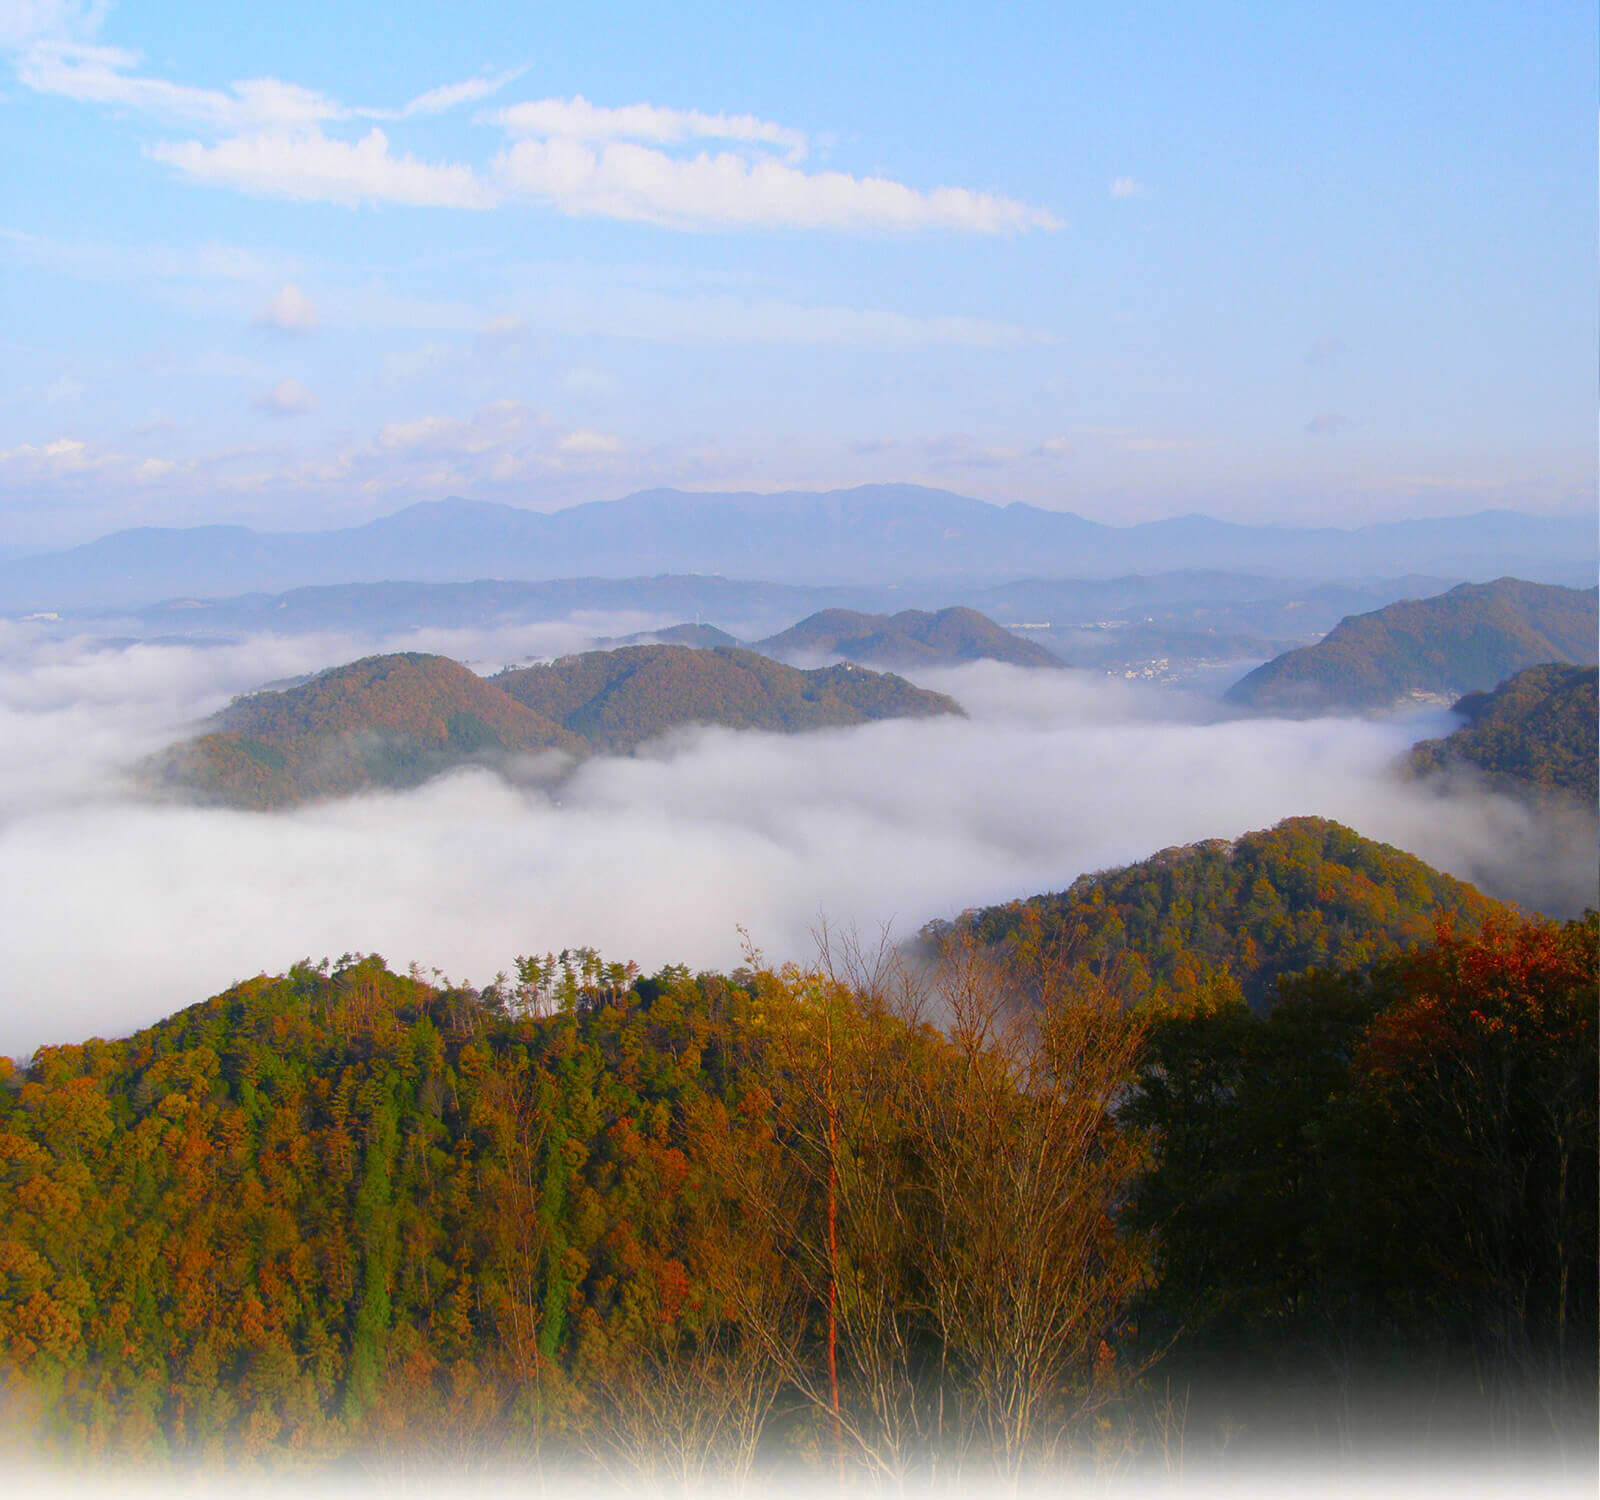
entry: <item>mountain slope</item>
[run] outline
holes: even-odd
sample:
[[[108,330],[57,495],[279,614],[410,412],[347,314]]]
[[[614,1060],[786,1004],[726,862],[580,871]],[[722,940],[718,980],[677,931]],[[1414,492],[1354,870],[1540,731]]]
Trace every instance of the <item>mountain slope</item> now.
[[[1459,767],[1473,767],[1504,788],[1574,792],[1593,806],[1600,794],[1597,775],[1597,676],[1597,668],[1548,663],[1520,671],[1490,692],[1469,694],[1453,706],[1468,722],[1448,737],[1420,742],[1410,751],[1409,766],[1418,775],[1440,774]]]
[[[1257,710],[1306,714],[1338,710],[1383,710],[1409,697],[1452,697],[1490,688],[1522,668],[1549,661],[1592,665],[1596,660],[1596,589],[1578,590],[1503,578],[1488,584],[1465,584],[1430,599],[1398,602],[1371,613],[1346,618],[1318,644],[1285,653],[1247,675],[1227,691],[1230,702]]]
[[[687,722],[785,732],[860,724],[881,718],[959,714],[960,707],[948,697],[917,688],[897,677],[850,666],[803,671],[748,651],[725,648],[701,649],[680,645],[654,645],[587,653],[499,674],[490,682],[519,702],[581,736],[596,750],[620,752]]]
[[[1128,868],[1083,876],[1066,890],[966,913],[954,924],[932,924],[925,934],[936,943],[967,931],[985,945],[1058,945],[1068,958],[1154,994],[1161,1003],[1184,1008],[1242,996],[1256,1010],[1270,1005],[1277,979],[1313,968],[1357,967],[1431,939],[1440,918],[1452,917],[1463,930],[1474,930],[1490,912],[1507,908],[1413,857],[1329,820],[1301,816],[1233,841],[1215,840],[1168,849]]]
[[[584,744],[578,737],[516,701],[453,660],[421,653],[400,653],[363,659],[325,672],[300,686],[240,698],[220,715],[215,729],[158,757],[152,773],[165,786],[206,801],[263,809],[373,788],[411,787],[450,767],[494,754],[552,749],[581,754]]]
[[[779,657],[835,656],[892,670],[953,664],[989,659],[1027,667],[1060,667],[1060,660],[1034,642],[1019,637],[973,609],[957,606],[933,612],[909,609],[892,615],[870,614],[832,608],[813,614],[785,631],[755,643],[755,649]]]

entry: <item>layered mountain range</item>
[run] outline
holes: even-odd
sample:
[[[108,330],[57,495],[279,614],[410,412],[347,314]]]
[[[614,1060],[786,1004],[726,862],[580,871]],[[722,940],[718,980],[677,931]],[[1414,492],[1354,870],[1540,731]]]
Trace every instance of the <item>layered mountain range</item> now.
[[[709,573],[790,583],[888,584],[920,579],[976,583],[1042,575],[1108,577],[1121,573],[1207,568],[1341,579],[1416,571],[1475,578],[1506,571],[1569,582],[1594,574],[1596,543],[1592,519],[1517,515],[1509,511],[1339,529],[1241,525],[1195,515],[1118,528],[1017,502],[1005,506],[914,485],[875,485],[842,491],[714,494],[656,490],[548,513],[461,498],[425,502],[356,527],[321,532],[269,533],[238,526],[132,529],[69,549],[0,562],[0,610],[38,610],[137,605],[175,596],[206,597],[356,581],[592,578]]]

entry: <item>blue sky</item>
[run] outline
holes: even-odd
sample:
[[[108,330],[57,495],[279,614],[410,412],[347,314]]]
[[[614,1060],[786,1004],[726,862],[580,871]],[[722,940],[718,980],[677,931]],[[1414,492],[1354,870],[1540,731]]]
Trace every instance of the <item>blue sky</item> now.
[[[655,485],[766,490],[904,479],[1126,522],[1195,510],[1239,519],[1346,522],[1504,507],[1572,511],[1595,505],[1596,23],[1592,4],[805,5],[106,4],[0,0],[0,544],[68,543],[128,524],[233,521],[274,528],[345,524],[447,493],[549,508]]]

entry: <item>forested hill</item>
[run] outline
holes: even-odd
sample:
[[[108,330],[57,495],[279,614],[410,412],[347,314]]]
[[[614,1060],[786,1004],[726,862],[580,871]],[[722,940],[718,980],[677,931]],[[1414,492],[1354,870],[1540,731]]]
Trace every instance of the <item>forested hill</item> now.
[[[498,674],[490,683],[530,709],[561,724],[598,751],[619,752],[686,722],[785,732],[857,725],[878,719],[960,714],[960,706],[946,696],[921,689],[894,675],[848,665],[812,670],[796,669],[756,653],[728,648],[701,649],[680,645],[654,645],[586,653]]]
[[[1464,584],[1430,599],[1399,602],[1367,614],[1347,617],[1320,642],[1285,653],[1245,676],[1226,694],[1230,702],[1257,710],[1301,714],[1346,710],[1383,710],[1409,698],[1450,698],[1491,688],[1522,668],[1552,661],[1589,666],[1597,660],[1597,592],[1502,578],[1490,584]]]
[[[1597,668],[1548,663],[1520,671],[1490,692],[1468,694],[1453,706],[1467,723],[1446,738],[1423,741],[1414,747],[1408,760],[1416,774],[1431,775],[1471,766],[1501,788],[1570,792],[1595,805],[1600,788],[1597,784]]]
[[[295,687],[251,695],[230,705],[207,732],[156,757],[142,769],[147,780],[187,798],[263,810],[374,788],[407,788],[459,765],[495,762],[506,755],[555,750],[572,756],[626,750],[679,725],[700,723],[785,732],[862,724],[875,719],[961,713],[952,699],[916,688],[900,678],[852,666],[804,672],[747,652],[656,646],[594,652],[484,679],[448,658],[417,653],[378,656],[341,666]]]
[[[10,1429],[52,1456],[103,1461],[192,1489],[196,1465],[289,1469],[316,1489],[316,1465],[515,1477],[529,1488],[754,1491],[809,1473],[849,1494],[959,1473],[981,1490],[1067,1461],[1061,1483],[1104,1482],[1092,1459],[1172,1458],[1171,1392],[1182,1390],[1188,1442],[1282,1459],[1278,1441],[1389,1433],[1450,1453],[1495,1427],[1557,1438],[1567,1461],[1592,1467],[1595,1426],[1595,924],[1489,923],[1368,971],[1320,976],[1259,1021],[1232,1004],[1184,1017],[1124,1008],[1097,986],[1059,988],[1024,1019],[983,964],[906,973],[905,1007],[813,971],[639,974],[583,951],[517,962],[517,981],[475,990],[430,985],[358,956],[246,981],[125,1040],[46,1047],[21,1069],[0,1058],[0,1377]],[[1300,1432],[1263,1425],[1287,1381],[1308,1409]],[[948,1038],[916,1018],[936,1008],[967,1023]]]
[[[156,758],[147,771],[162,785],[199,800],[263,809],[373,788],[414,786],[446,769],[487,755],[555,749],[576,755],[585,749],[583,740],[489,684],[466,667],[447,658],[418,652],[369,657],[328,671],[299,686],[239,698],[218,716],[214,729]]]
[[[1330,967],[1358,967],[1429,940],[1444,917],[1464,931],[1475,930],[1490,913],[1509,909],[1403,852],[1326,819],[1300,816],[1230,842],[1218,839],[1169,849],[1124,869],[1083,876],[1066,890],[969,912],[952,924],[931,924],[924,934],[935,946],[966,930],[1003,951],[1055,950],[1173,1008],[1211,1007],[1241,997],[1255,1010],[1270,1007],[1279,977]]]
[[[1028,667],[1056,667],[1063,663],[1046,649],[1007,630],[975,609],[952,607],[933,612],[909,609],[892,615],[870,614],[831,608],[812,615],[786,630],[756,643],[755,650],[782,657],[838,656],[861,663],[895,670],[992,660]]]

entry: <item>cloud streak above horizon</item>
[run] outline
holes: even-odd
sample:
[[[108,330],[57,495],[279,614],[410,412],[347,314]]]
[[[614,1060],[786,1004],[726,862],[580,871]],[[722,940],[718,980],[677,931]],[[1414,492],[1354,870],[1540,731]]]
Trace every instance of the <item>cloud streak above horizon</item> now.
[[[394,108],[348,105],[320,92],[273,76],[238,80],[221,89],[192,86],[142,72],[139,54],[93,40],[99,23],[80,17],[72,27],[20,29],[11,42],[16,80],[32,92],[144,116],[160,125],[193,128],[210,137],[148,142],[145,154],[193,182],[261,197],[356,206],[369,204],[483,210],[519,202],[539,202],[566,216],[612,219],[686,230],[800,229],[854,232],[952,231],[991,234],[1060,229],[1062,221],[1046,210],[997,193],[944,185],[924,190],[885,177],[803,169],[811,145],[805,131],[751,115],[657,106],[648,102],[601,107],[578,95],[524,101],[481,114],[479,120],[502,131],[504,148],[485,164],[432,160],[395,147],[380,124],[426,120],[490,98],[526,71],[520,67],[439,85]],[[357,139],[331,132],[354,123],[367,124]],[[708,141],[729,147],[714,153],[697,148]]]

